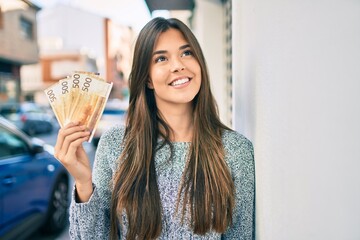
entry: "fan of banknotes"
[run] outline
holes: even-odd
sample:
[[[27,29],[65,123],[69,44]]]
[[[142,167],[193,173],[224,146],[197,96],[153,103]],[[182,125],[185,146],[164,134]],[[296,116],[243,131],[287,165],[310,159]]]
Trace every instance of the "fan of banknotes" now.
[[[102,115],[113,84],[112,83],[108,83],[96,73],[76,71],[71,75],[64,79],[60,80],[56,83],[45,89],[45,93],[48,99],[52,109],[61,127],[62,127],[71,122],[79,122],[80,125],[85,125],[91,133],[88,141],[90,143],[95,132],[98,123]]]

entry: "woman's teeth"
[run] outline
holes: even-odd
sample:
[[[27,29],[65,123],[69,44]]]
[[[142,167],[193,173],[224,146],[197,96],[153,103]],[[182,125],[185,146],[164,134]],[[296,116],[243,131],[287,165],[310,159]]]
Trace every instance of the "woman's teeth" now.
[[[174,86],[175,86],[183,84],[191,80],[188,79],[190,78],[185,78],[177,80],[174,81],[169,85]]]

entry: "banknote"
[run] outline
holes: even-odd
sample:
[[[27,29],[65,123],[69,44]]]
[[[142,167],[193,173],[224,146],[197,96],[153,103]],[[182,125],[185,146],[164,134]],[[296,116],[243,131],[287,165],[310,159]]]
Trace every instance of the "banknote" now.
[[[70,113],[69,118],[71,122],[80,122],[81,125],[85,125],[91,133],[90,139],[91,139],[95,131],[94,131],[103,112],[109,95],[112,87],[112,83],[108,83],[104,81],[99,80],[98,77],[83,74],[83,75],[80,74],[79,82],[79,86],[73,91],[72,102],[73,107]]]
[[[57,83],[51,86],[44,91],[49,101],[51,107],[58,121],[60,126],[62,127],[64,126],[65,118],[66,118],[63,104],[64,100],[62,99],[63,97],[63,91],[60,82]]]
[[[45,90],[46,95],[57,119],[59,123],[60,127],[62,127],[71,122],[78,122],[82,125],[85,125],[87,129],[91,132],[89,142],[91,141],[103,112],[113,84],[107,82],[97,74],[93,73],[79,71],[75,71],[73,74],[64,79],[62,79]]]

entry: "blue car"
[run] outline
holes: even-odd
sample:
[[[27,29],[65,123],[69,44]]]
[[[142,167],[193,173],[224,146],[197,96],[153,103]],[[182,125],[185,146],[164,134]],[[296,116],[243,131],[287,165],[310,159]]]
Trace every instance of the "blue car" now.
[[[35,138],[31,138],[19,130],[10,122],[0,117],[0,239],[27,239],[32,233],[41,229],[46,232],[55,233],[64,229],[67,225],[68,218],[69,194],[69,175],[65,169],[53,156],[53,150],[52,146],[46,145],[40,140]]]

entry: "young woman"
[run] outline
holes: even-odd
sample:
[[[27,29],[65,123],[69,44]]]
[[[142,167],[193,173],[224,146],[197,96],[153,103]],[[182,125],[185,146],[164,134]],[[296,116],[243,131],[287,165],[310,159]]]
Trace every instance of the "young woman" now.
[[[72,122],[59,131],[55,155],[75,178],[75,187],[70,212],[70,234],[72,239],[244,239],[254,239],[254,161],[252,144],[245,137],[223,125],[219,119],[215,102],[210,89],[210,82],[204,57],[198,42],[187,26],[177,19],[154,18],[141,30],[136,43],[131,74],[129,79],[130,97],[126,126],[113,128],[102,135],[97,149],[93,171],[82,145],[88,138],[89,134],[84,127]]]

